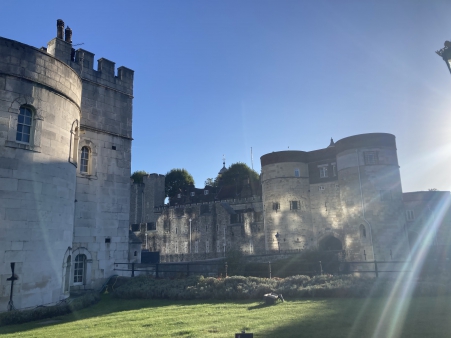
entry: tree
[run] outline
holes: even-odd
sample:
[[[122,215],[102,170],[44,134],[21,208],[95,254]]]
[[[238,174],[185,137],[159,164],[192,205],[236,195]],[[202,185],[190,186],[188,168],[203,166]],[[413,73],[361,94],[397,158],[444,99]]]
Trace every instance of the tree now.
[[[149,174],[145,171],[141,170],[138,171],[135,171],[131,176],[131,177],[134,181],[134,183],[143,183],[143,177]]]
[[[215,179],[211,178],[207,178],[205,181],[205,186],[209,186],[216,187],[217,185],[217,181]]]
[[[245,163],[238,162],[231,165],[225,173],[220,177],[222,185],[235,185],[239,188],[242,188],[243,182],[249,179],[249,182],[253,187],[259,184],[260,177],[258,173],[252,169],[248,167]],[[219,179],[219,175],[216,179],[217,183]]]
[[[166,174],[165,179],[165,193],[167,197],[175,197],[179,192],[184,190],[190,185],[194,185],[194,180],[191,174],[185,169],[180,169],[176,168],[171,170]]]

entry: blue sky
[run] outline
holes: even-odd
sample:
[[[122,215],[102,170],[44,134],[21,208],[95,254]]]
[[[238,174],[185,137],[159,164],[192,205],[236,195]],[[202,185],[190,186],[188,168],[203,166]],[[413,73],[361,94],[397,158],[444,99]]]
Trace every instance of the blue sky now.
[[[173,168],[186,168],[194,177],[198,187],[209,177],[215,177],[222,165],[222,157],[225,153],[227,165],[240,161],[251,165],[250,149],[253,148],[254,169],[260,171],[260,156],[269,152],[284,150],[312,150],[327,147],[331,136],[336,140],[352,135],[371,132],[388,132],[396,135],[404,192],[430,189],[451,190],[451,77],[444,63],[434,52],[442,47],[445,40],[451,40],[451,2],[447,1],[232,1],[131,1],[79,1],[73,2],[51,1],[9,1],[2,4],[3,17],[0,23],[0,35],[38,47],[43,46],[56,35],[56,19],[61,18],[73,29],[73,42],[96,54],[96,59],[103,57],[135,70],[132,170],[144,170],[163,174]]]

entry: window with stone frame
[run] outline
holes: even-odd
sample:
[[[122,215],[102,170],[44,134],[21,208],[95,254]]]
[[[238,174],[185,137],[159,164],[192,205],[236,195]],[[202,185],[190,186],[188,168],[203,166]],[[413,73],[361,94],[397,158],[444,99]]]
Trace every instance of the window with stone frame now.
[[[406,210],[406,220],[409,221],[414,221],[415,219],[415,215],[413,210]]]
[[[221,246],[220,241],[217,241],[216,244],[217,251],[218,253],[221,252]]]
[[[272,210],[273,210],[277,212],[280,208],[280,203],[278,202],[273,202],[272,205]]]
[[[366,229],[365,225],[361,224],[360,224],[359,228],[360,232],[360,238],[362,239],[366,239],[367,237]]]
[[[299,202],[297,201],[290,201],[290,210],[298,210],[299,204]]]
[[[332,173],[334,177],[337,176],[337,168],[336,163],[332,163]]]
[[[375,165],[379,163],[378,152],[376,151],[365,151],[364,154],[364,161],[365,165]]]
[[[22,143],[30,144],[32,140],[33,124],[33,113],[31,109],[27,107],[21,107],[19,112],[17,124],[16,141]]]
[[[230,215],[230,222],[231,224],[238,223],[243,223],[244,219],[244,214],[242,213],[235,213],[237,214]]]
[[[299,168],[295,168],[294,171],[294,176],[296,177],[300,177],[300,169]]]
[[[209,253],[210,251],[210,243],[207,239],[206,244],[206,253]]]
[[[80,173],[89,174],[90,149],[86,146],[83,146],[81,150],[80,172]]]
[[[328,169],[326,165],[324,166],[319,167],[320,178],[327,178],[328,176]]]
[[[73,278],[74,285],[79,285],[83,284],[86,273],[86,255],[82,254],[78,254],[75,258],[74,267],[74,280]]]
[[[156,226],[155,222],[150,222],[146,223],[147,232],[148,231],[152,231],[156,230]]]

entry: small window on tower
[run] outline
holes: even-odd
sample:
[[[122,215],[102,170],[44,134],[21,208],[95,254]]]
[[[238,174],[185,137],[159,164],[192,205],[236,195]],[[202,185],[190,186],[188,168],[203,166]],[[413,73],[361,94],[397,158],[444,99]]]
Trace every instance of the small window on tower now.
[[[300,171],[297,167],[295,170],[294,168],[294,176],[296,177],[300,177]]]
[[[320,174],[320,178],[327,178],[328,176],[328,170],[327,166],[322,166],[324,167],[320,167],[319,170]]]
[[[298,208],[298,201],[290,201],[290,210],[297,210]]]
[[[204,190],[204,195],[208,195],[209,194],[209,190]]]
[[[409,221],[414,221],[415,217],[414,212],[413,210],[406,210],[406,220]]]
[[[272,209],[276,211],[280,209],[280,205],[279,202],[273,202],[273,206]]]

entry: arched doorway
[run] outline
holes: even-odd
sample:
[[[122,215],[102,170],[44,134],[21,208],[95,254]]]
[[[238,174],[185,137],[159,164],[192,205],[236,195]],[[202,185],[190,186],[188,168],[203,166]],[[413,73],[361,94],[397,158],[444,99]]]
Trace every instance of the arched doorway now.
[[[332,235],[330,236],[325,237],[319,241],[319,249],[323,251],[338,251],[343,249],[341,241]]]

